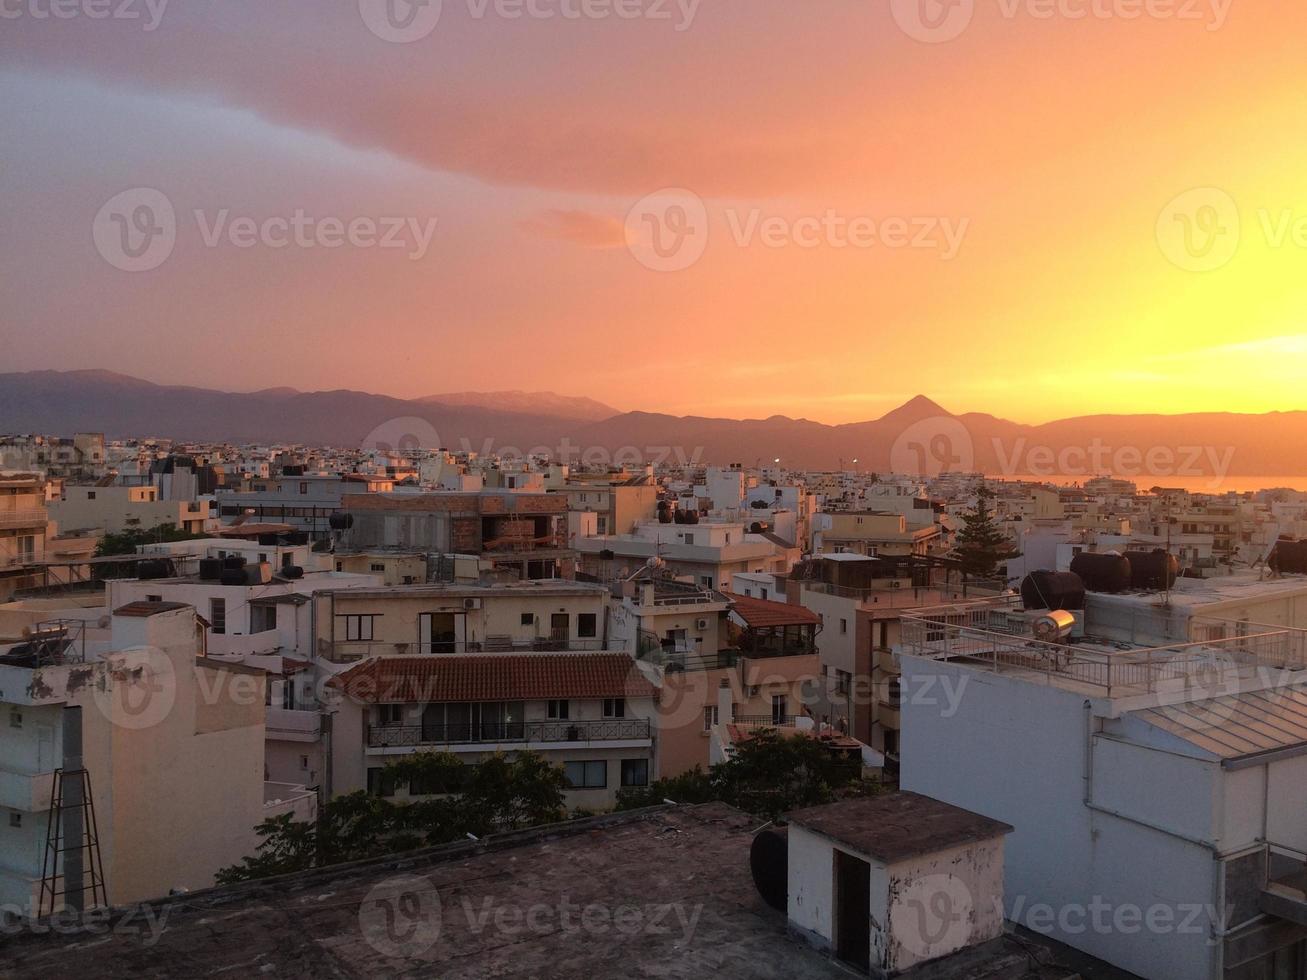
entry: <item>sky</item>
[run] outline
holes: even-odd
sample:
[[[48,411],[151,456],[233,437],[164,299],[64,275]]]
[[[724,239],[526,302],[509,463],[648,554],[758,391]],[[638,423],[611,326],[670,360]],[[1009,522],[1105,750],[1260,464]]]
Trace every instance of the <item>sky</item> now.
[[[103,368],[162,382],[240,390],[354,388],[414,398],[443,391],[529,389],[591,396],[621,409],[736,417],[782,414],[834,423],[874,418],[920,392],[955,412],[983,411],[1029,423],[1098,412],[1281,411],[1307,409],[1307,91],[1300,66],[1307,6],[1254,0],[404,0],[0,0],[0,370]]]

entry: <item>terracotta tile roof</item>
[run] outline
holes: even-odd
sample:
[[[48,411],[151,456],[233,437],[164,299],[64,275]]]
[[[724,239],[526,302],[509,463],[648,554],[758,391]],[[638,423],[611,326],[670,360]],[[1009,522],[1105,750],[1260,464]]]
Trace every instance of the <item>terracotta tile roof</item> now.
[[[561,698],[655,697],[657,689],[641,674],[633,659],[625,654],[534,654],[515,655],[418,655],[370,658],[345,671],[330,682],[355,700],[370,703],[462,701],[533,700]]]
[[[734,612],[742,619],[748,627],[752,629],[791,625],[817,625],[820,621],[817,614],[800,605],[755,598],[729,592],[722,593],[731,601]]]

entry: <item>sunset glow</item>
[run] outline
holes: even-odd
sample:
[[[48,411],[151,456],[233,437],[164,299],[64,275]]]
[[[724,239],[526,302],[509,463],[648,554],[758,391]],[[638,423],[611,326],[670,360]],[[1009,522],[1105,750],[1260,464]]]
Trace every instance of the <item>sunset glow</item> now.
[[[34,1],[0,22],[0,131],[7,133],[0,187],[4,370],[99,366],[169,383],[227,387],[358,388],[406,397],[469,389],[545,389],[594,397],[622,409],[739,417],[784,414],[835,423],[876,417],[922,390],[954,412],[983,411],[1027,422],[1095,413],[1301,410],[1307,353],[1307,142],[1300,54],[1307,16],[1301,5],[1210,2],[1151,5],[1170,14],[1131,16],[1140,3],[980,1],[966,30],[939,44],[911,37],[896,19],[901,3],[724,2],[665,6],[668,17],[507,17],[484,5],[447,2],[429,36],[395,44],[370,31],[356,4],[234,2],[166,5],[152,30],[143,0],[140,21],[42,18]],[[346,223],[361,217],[437,222],[428,248],[288,247],[212,234],[215,219],[292,217],[297,211]],[[161,190],[177,211],[176,247],[158,268],[124,275],[93,248],[92,222],[107,200],[134,187]],[[631,207],[662,188],[684,188],[704,203],[708,232],[702,255],[682,270],[651,270],[628,246]],[[1224,238],[1193,263],[1169,253],[1187,221],[1213,215]],[[1167,207],[1197,187],[1221,192],[1211,210],[1176,218]],[[875,242],[854,245],[831,228],[873,221]],[[1216,260],[1237,233],[1238,248],[1214,269],[1184,268]],[[907,243],[894,244],[895,219],[907,225]]]

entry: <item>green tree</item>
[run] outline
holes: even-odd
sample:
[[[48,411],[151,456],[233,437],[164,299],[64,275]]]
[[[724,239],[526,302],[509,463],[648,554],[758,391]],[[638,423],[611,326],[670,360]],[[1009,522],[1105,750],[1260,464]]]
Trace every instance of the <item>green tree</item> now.
[[[991,512],[992,492],[983,487],[978,491],[976,505],[964,514],[962,527],[958,534],[955,552],[965,575],[989,579],[997,574],[1000,563],[1018,555],[1009,545],[1007,536],[1000,530]]]
[[[204,535],[181,530],[171,523],[165,523],[148,530],[134,529],[114,534],[106,534],[97,545],[97,556],[102,557],[125,555],[135,555],[138,545],[189,540],[205,537]]]
[[[557,822],[567,817],[564,803],[565,777],[561,767],[553,766],[537,753],[521,752],[510,759],[502,754],[470,767],[450,753],[415,753],[388,764],[382,780],[405,785],[419,798],[400,803],[362,791],[334,798],[320,808],[317,823],[297,822],[287,815],[267,820],[255,828],[262,838],[255,855],[218,872],[219,884],[249,880],[455,841],[467,837]]]
[[[738,808],[774,820],[790,810],[831,802],[838,798],[876,793],[879,785],[863,780],[860,760],[833,753],[825,743],[804,735],[786,736],[774,729],[759,729],[749,739],[737,745],[731,758],[705,772],[698,768],[679,776],[657,781],[646,789],[619,791],[618,809],[631,809],[661,803],[665,798],[681,804],[720,800]]]

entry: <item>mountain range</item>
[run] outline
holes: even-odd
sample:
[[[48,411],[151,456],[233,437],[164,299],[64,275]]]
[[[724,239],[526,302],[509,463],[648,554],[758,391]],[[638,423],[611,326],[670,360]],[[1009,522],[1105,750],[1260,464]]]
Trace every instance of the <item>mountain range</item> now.
[[[777,458],[795,468],[854,468],[866,471],[964,469],[1013,476],[1084,477],[1111,472],[1150,486],[1186,477],[1283,475],[1307,471],[1307,411],[1259,414],[1095,415],[1029,426],[982,413],[953,414],[922,395],[875,420],[835,425],[777,415],[764,419],[731,419],[619,411],[590,399],[529,392],[465,392],[408,400],[353,390],[303,391],[281,387],[246,393],[157,384],[113,372],[93,371],[40,371],[0,374],[0,433],[104,432],[109,438],[162,437],[185,441],[283,443],[347,446],[409,440],[459,450],[569,453],[573,460],[584,450],[597,460],[622,452],[625,460],[666,458],[752,465]]]

